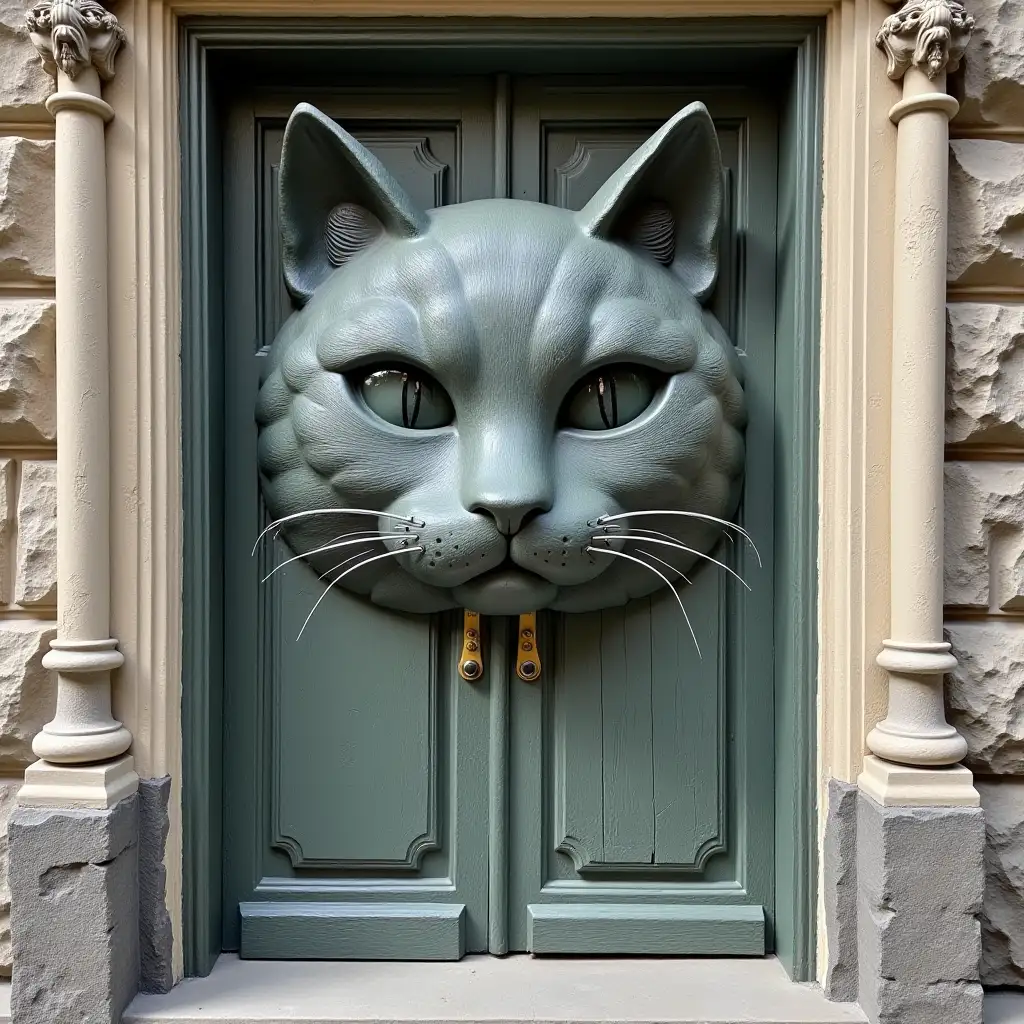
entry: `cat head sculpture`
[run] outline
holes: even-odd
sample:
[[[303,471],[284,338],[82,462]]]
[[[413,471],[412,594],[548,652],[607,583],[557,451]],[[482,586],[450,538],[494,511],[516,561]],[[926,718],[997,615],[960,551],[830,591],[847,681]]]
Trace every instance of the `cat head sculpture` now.
[[[618,605],[676,581],[713,548],[738,500],[743,462],[744,398],[734,346],[702,303],[716,283],[722,178],[718,143],[709,114],[702,104],[688,105],[636,151],[579,213],[521,200],[491,199],[420,211],[374,156],[319,110],[302,103],[287,122],[280,168],[280,215],[286,283],[297,306],[270,349],[257,403],[259,468],[264,499],[291,549],[315,571],[382,606],[420,613],[461,606],[486,614],[515,614],[546,608],[580,612]]]

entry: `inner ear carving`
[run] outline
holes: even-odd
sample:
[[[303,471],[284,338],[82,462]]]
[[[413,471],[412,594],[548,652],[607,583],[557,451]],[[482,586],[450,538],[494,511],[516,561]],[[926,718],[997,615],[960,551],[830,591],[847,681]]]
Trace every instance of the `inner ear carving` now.
[[[364,207],[354,203],[345,202],[337,205],[330,211],[325,228],[325,237],[328,259],[332,266],[339,267],[377,240],[384,233],[384,228],[379,219]]]
[[[332,119],[308,103],[297,104],[285,128],[280,166],[279,204],[282,246],[282,263],[287,286],[297,305],[304,305],[324,279],[384,233],[397,238],[415,238],[425,233],[429,224],[426,214],[418,208],[377,158]]]
[[[718,240],[722,211],[722,166],[716,131],[705,105],[694,102],[672,117],[663,127],[637,149],[604,184],[575,218],[584,234],[633,245],[670,269],[699,301],[706,299],[714,288],[718,270]]]
[[[670,268],[674,260],[676,243],[675,234],[675,218],[671,208],[665,201],[653,200],[634,209],[626,219],[624,226],[623,240],[633,247],[645,252],[658,262]]]

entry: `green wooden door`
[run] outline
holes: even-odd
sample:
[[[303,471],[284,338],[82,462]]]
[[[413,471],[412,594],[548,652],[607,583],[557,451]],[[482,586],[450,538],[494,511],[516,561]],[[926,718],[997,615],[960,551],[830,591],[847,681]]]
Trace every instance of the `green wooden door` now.
[[[224,163],[227,254],[224,474],[225,485],[224,946],[246,957],[452,959],[469,952],[759,954],[770,948],[773,898],[773,614],[776,130],[772,107],[750,92],[632,79],[462,79],[445,82],[359,83],[323,95],[275,96],[236,105],[229,118]],[[708,104],[721,138],[728,198],[722,274],[711,305],[744,356],[750,416],[742,520],[759,543],[763,566],[737,544],[714,552],[751,582],[749,594],[711,565],[697,572],[684,596],[704,654],[700,660],[667,592],[600,614],[540,616],[543,678],[531,685],[515,677],[515,623],[497,619],[485,623],[485,678],[470,685],[456,674],[460,616],[415,617],[389,612],[333,591],[298,644],[292,639],[323,587],[309,568],[298,562],[260,582],[287,555],[283,547],[250,557],[264,518],[257,481],[253,410],[262,353],[289,312],[277,255],[276,178],[284,120],[298,98],[316,103],[376,153],[423,208],[502,194],[579,209],[620,162],[670,115],[695,98]]]

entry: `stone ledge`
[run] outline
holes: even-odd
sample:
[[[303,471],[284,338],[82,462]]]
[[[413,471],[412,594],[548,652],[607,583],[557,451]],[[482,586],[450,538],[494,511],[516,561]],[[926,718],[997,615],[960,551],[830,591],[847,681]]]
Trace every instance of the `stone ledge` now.
[[[224,954],[208,978],[187,980],[167,995],[139,995],[124,1015],[124,1024],[182,1024],[186,1022],[218,1022],[222,1024],[283,1024],[294,1021],[319,1024],[339,1022],[458,1022],[530,1022],[675,1022],[691,1024],[842,1024],[867,1020],[855,1005],[828,1002],[817,987],[791,983],[777,959],[646,959],[547,960],[522,955],[503,958],[472,956],[452,963],[246,961]]]

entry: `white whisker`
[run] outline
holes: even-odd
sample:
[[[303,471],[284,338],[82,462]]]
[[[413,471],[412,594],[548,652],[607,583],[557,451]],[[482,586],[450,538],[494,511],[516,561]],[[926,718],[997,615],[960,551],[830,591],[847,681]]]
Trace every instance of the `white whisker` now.
[[[678,541],[679,539],[673,535],[668,534],[664,532],[634,527],[630,527],[629,532],[637,534],[641,534],[659,537],[669,540]],[[727,533],[723,531],[722,535],[729,543],[733,543],[733,538]],[[616,537],[621,536],[621,534],[615,533],[610,536]],[[602,527],[602,529],[607,529],[607,527]]]
[[[662,515],[669,515],[693,518],[717,523],[726,528],[735,530],[746,539],[751,546],[757,558],[759,566],[763,565],[760,554],[750,534],[739,525],[712,515],[680,510],[640,510],[642,511],[626,512],[609,516],[605,515],[600,516],[594,521],[598,527],[617,520],[643,516]]]
[[[659,577],[669,588],[673,594],[683,614],[699,657],[702,661],[702,656],[697,639],[684,606],[678,593],[668,577],[642,559],[613,549],[588,546],[584,550],[589,552],[606,554],[628,560],[649,570]]]
[[[280,569],[300,559],[311,557],[318,554],[362,543],[381,542],[392,539],[391,535],[380,535],[378,536],[362,536],[354,539],[340,540],[290,557],[277,565],[265,576],[261,582],[265,582]],[[414,540],[418,539],[418,535],[410,535],[410,539]]]
[[[639,553],[663,565],[677,573],[687,584],[692,586],[692,581],[677,567],[653,554],[645,549],[637,549]]]
[[[298,641],[319,605],[339,580],[351,572],[369,564],[386,558],[423,551],[425,549],[418,546],[411,548],[403,548],[385,552],[366,559],[344,570],[332,579],[307,616],[296,638]]]
[[[693,554],[718,566],[730,574],[742,584],[747,590],[752,591],[748,583],[731,567],[707,554],[676,541],[661,540],[656,538],[626,533],[614,535],[614,540],[630,540],[656,544]],[[607,538],[593,537],[592,541],[604,540]]]
[[[331,573],[341,568],[352,561],[364,555],[372,553],[373,549],[365,549],[345,559],[341,562],[331,567],[317,577],[319,580],[323,580]]]
[[[350,508],[332,508],[330,509],[314,509],[295,513],[276,520],[271,523],[259,534],[253,548],[252,554],[254,555],[260,542],[266,534],[286,523],[310,516],[325,515],[362,515],[395,520],[414,526],[422,528],[425,524],[407,516],[402,516],[373,510]]]

